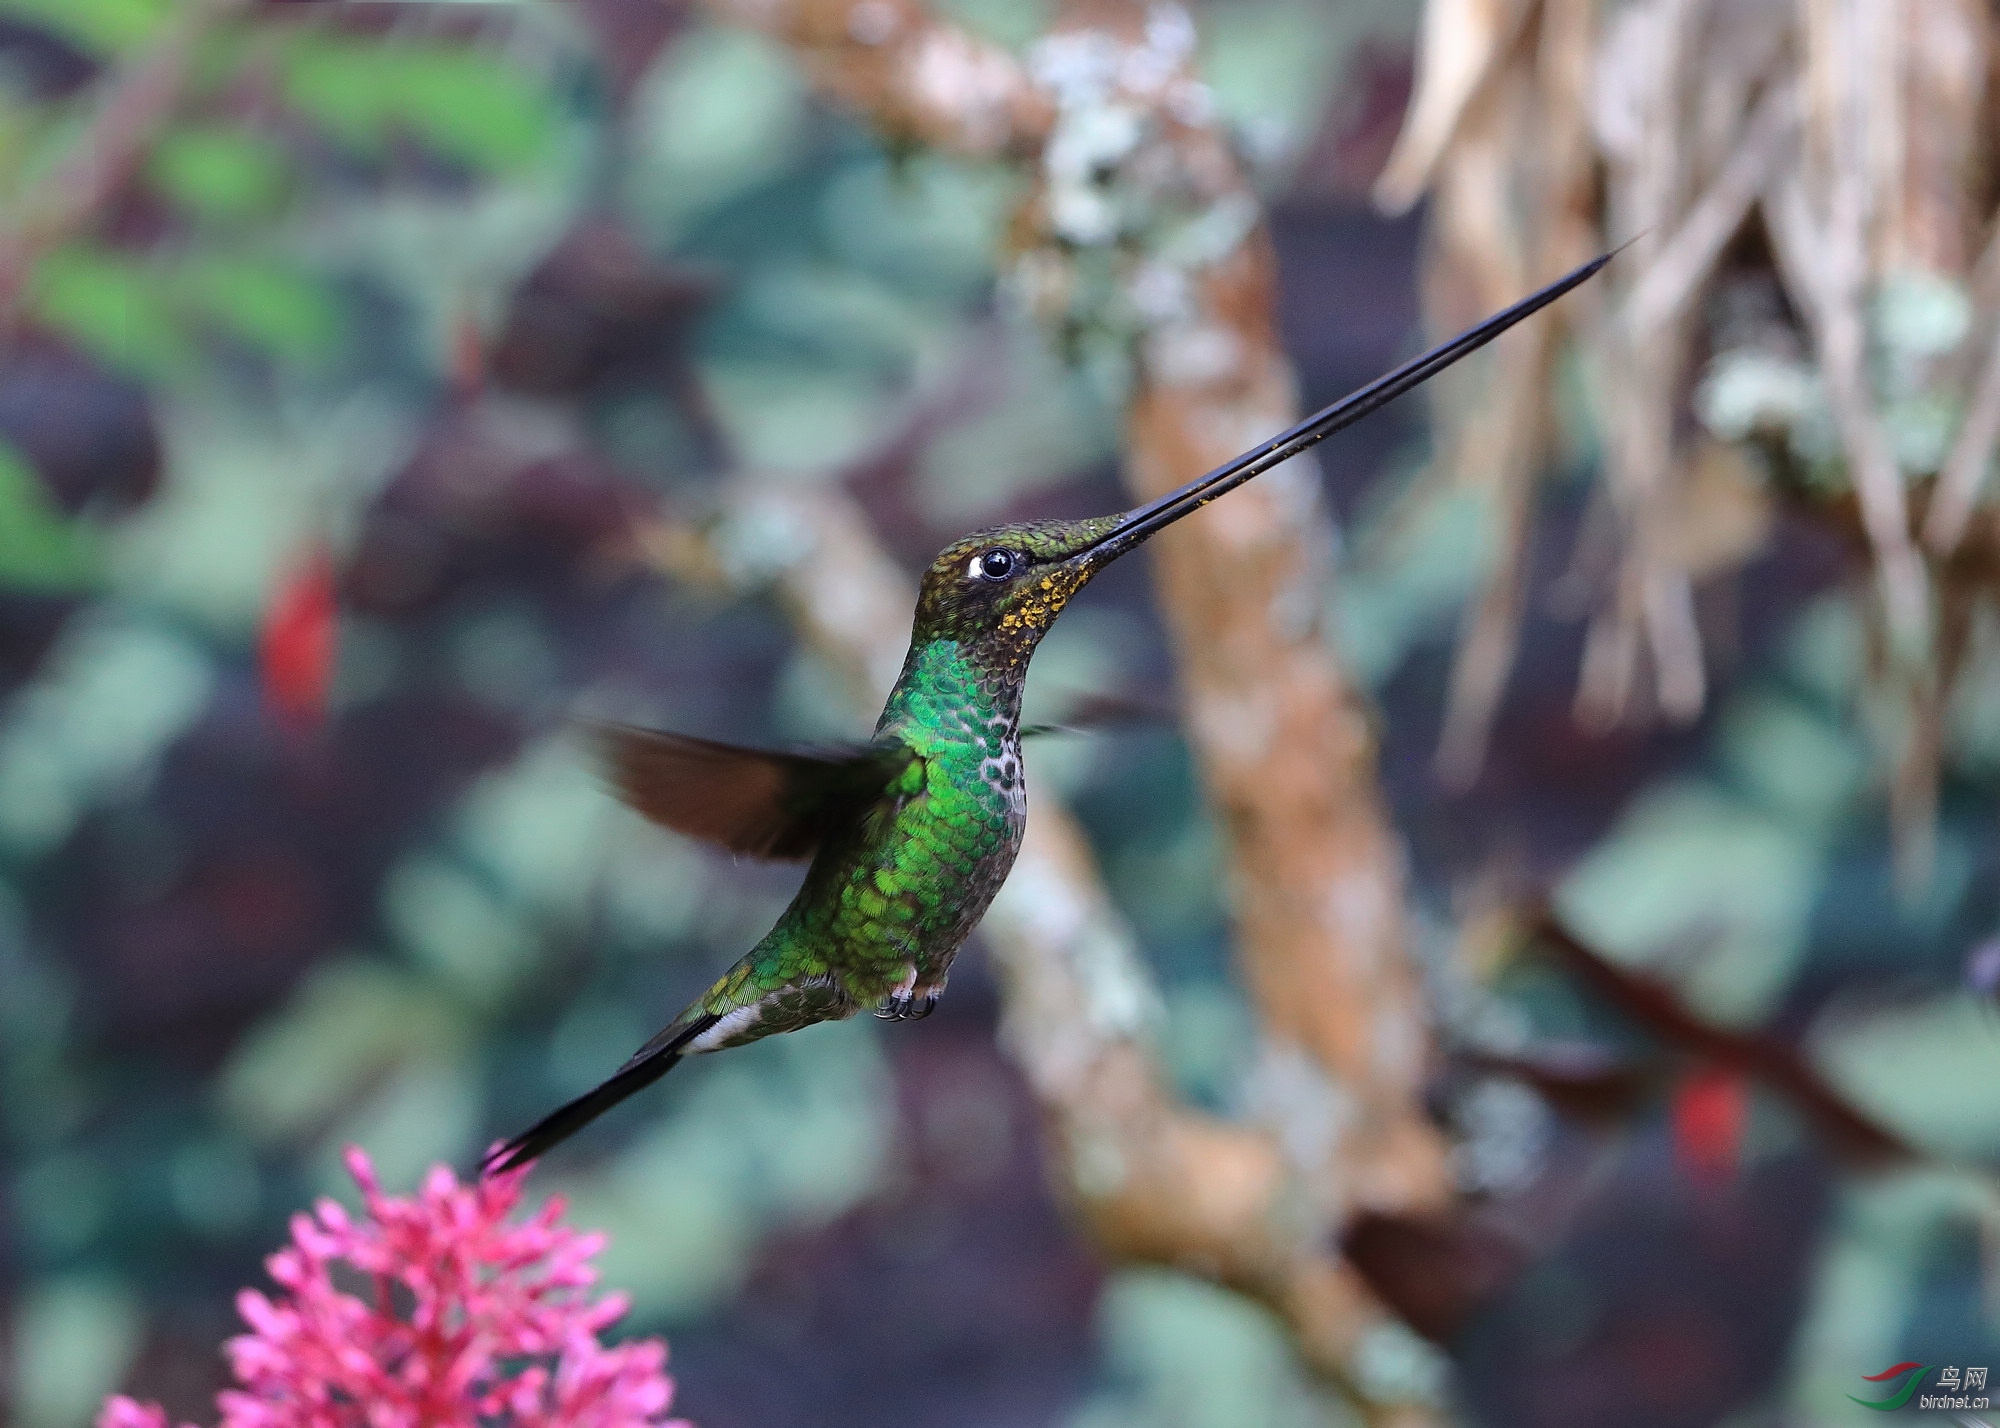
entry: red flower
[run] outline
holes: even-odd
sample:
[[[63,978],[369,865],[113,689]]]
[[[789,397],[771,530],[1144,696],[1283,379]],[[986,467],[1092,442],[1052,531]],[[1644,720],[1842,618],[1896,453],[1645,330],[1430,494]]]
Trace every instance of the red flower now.
[[[1749,1111],[1748,1085],[1742,1074],[1730,1068],[1711,1066],[1692,1071],[1677,1089],[1672,1106],[1673,1140],[1678,1161],[1694,1178],[1706,1182],[1727,1180],[1738,1168]]]
[[[315,543],[302,555],[296,567],[284,575],[266,612],[261,637],[260,663],[266,703],[288,725],[305,728],[317,726],[325,715],[332,680],[337,638],[337,607],[332,557],[323,545]]]
[[[237,1305],[251,1331],[225,1346],[240,1388],[220,1393],[221,1428],[467,1428],[689,1428],[664,1418],[672,1396],[664,1343],[656,1339],[605,1347],[596,1337],[628,1307],[622,1294],[590,1295],[597,1273],[588,1263],[605,1241],[562,1225],[559,1198],[524,1223],[506,1223],[519,1201],[524,1170],[461,1186],[448,1168],[436,1167],[415,1197],[385,1196],[364,1153],[350,1148],[346,1162],[363,1192],[367,1216],[357,1221],[331,1200],[292,1220],[292,1243],[266,1261],[279,1290],[275,1298],[246,1288]],[[164,1410],[120,1396],[107,1401],[97,1428],[168,1428]],[[336,1287],[335,1269],[373,1287],[368,1299]]]

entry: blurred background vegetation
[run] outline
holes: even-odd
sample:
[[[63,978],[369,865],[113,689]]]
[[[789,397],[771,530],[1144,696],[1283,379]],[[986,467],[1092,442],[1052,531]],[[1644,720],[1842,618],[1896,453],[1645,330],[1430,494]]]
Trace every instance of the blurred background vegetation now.
[[[604,795],[564,720],[580,708],[726,738],[777,742],[853,733],[867,717],[756,587],[798,533],[737,518],[715,536],[725,583],[674,580],[647,530],[707,518],[734,477],[851,492],[905,567],[990,519],[1116,510],[1122,372],[1088,343],[1061,351],[1020,312],[1000,262],[1020,174],[884,144],[820,100],[783,48],[669,0],[496,4],[0,0],[0,921],[0,1257],[6,1414],[25,1428],[70,1428],[120,1386],[205,1417],[232,1305],[298,1206],[340,1188],[339,1147],[359,1142],[397,1189],[586,1087],[768,926],[794,874],[730,861],[651,829]],[[1733,556],[1714,570],[1701,706],[1580,731],[1570,707],[1590,610],[1565,562],[1604,459],[1584,398],[1562,397],[1526,563],[1517,654],[1479,763],[1446,795],[1435,770],[1461,616],[1509,548],[1492,491],[1438,477],[1422,405],[1410,402],[1330,444],[1321,466],[1345,535],[1332,627],[1377,706],[1383,782],[1409,853],[1416,941],[1444,1027],[1490,1046],[1551,1039],[1632,1049],[1649,1036],[1491,931],[1503,895],[1539,887],[1617,955],[1670,977],[1703,1016],[1793,1040],[1863,1110],[1941,1159],[1860,1176],[1766,1094],[1719,1140],[1685,1085],[1579,1120],[1514,1076],[1456,1073],[1438,1094],[1468,1191],[1574,1202],[1526,1271],[1450,1343],[1395,1366],[1479,1422],[1821,1422],[1886,1364],[2000,1361],[2000,1219],[1981,1166],[2000,1150],[2000,621],[1976,601],[1943,721],[1921,859],[1888,814],[1902,765],[1883,736],[1867,556],[1807,504],[1768,501],[1746,457],[1725,474],[1754,495],[1693,507]],[[631,1327],[670,1335],[683,1410],[701,1424],[1285,1426],[1349,1422],[1264,1313],[1190,1277],[1105,1267],[1071,1231],[1044,1179],[1035,1105],[993,1040],[999,996],[975,954],[920,1028],[851,1023],[769,1041],[674,1078],[540,1175],[612,1238],[606,1278],[635,1298]],[[1424,214],[1383,219],[1368,195],[1404,119],[1419,13],[1396,0],[1208,0],[1196,9],[1202,69],[1271,203],[1287,346],[1314,405],[1415,350]],[[1256,1023],[1232,973],[1216,834],[1177,736],[1143,730],[1038,747],[1036,782],[1073,805],[1166,993],[1159,1049],[1190,1101],[1256,1111]],[[1165,695],[1172,665],[1143,580],[1123,569],[1067,614],[1039,660],[1030,711],[1090,692]],[[1758,368],[1738,342],[1708,379],[1717,435],[1754,447],[1757,404],[1802,391],[1788,439],[1825,468],[1824,403],[1796,353]],[[1948,283],[1889,307],[1909,344],[1992,319]],[[955,0],[943,9],[1000,44],[1028,46],[1051,18],[1030,0]],[[1590,387],[1587,361],[1554,369],[1558,394]]]

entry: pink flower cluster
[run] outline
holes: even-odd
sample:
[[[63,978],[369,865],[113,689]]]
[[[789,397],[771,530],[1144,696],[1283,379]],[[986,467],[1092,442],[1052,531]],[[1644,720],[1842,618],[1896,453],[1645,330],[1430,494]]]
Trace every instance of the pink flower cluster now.
[[[448,1168],[436,1167],[415,1197],[385,1196],[364,1153],[350,1148],[346,1160],[365,1197],[366,1217],[357,1221],[332,1200],[293,1218],[292,1243],[266,1261],[279,1294],[242,1290],[237,1305],[251,1332],[228,1341],[227,1353],[240,1388],[220,1393],[221,1428],[686,1428],[664,1418],[672,1397],[664,1343],[656,1339],[605,1348],[596,1337],[628,1307],[624,1295],[590,1296],[597,1272],[588,1264],[605,1240],[559,1224],[563,1203],[555,1198],[526,1223],[506,1223],[519,1201],[525,1169],[461,1186]],[[97,1428],[168,1428],[163,1409],[118,1396],[105,1404]],[[354,1294],[336,1285],[336,1274],[363,1292]]]

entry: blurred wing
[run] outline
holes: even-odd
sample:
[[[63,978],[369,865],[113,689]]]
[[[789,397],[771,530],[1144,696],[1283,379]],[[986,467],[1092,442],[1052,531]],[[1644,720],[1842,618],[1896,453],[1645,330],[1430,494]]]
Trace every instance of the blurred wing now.
[[[1020,729],[1020,736],[1026,738],[1060,734],[1083,734],[1151,727],[1172,727],[1178,718],[1175,708],[1168,702],[1117,694],[1097,693],[1072,700],[1061,718],[1049,722],[1026,725]]]
[[[746,748],[679,734],[600,724],[594,728],[609,778],[621,798],[652,821],[742,854],[774,859],[805,859],[835,830],[859,818],[905,780],[918,755],[897,741],[830,749],[780,752]]]

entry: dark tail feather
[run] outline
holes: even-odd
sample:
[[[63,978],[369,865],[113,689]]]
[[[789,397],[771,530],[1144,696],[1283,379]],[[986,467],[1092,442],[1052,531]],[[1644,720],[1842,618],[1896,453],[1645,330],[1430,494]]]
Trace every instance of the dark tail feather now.
[[[683,1046],[713,1026],[718,1018],[704,1015],[658,1045],[647,1047],[599,1086],[554,1111],[526,1131],[489,1152],[482,1162],[482,1175],[505,1173],[536,1159],[616,1105],[664,1076],[681,1058]]]

